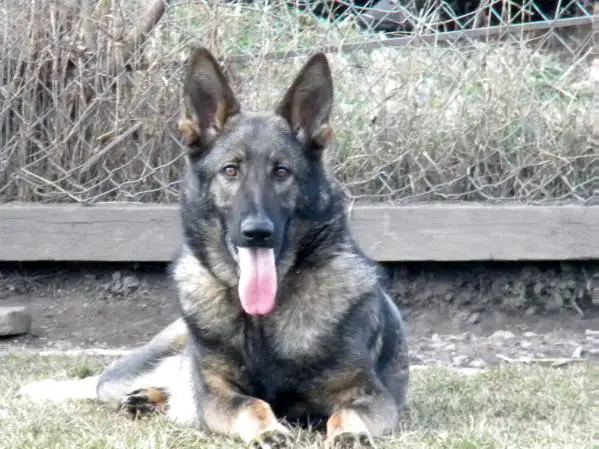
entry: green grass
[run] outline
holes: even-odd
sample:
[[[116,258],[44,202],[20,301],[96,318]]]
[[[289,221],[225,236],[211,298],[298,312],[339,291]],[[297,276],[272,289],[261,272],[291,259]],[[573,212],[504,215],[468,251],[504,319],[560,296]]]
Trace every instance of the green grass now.
[[[593,436],[590,391],[592,378],[598,375],[590,366],[577,365],[559,369],[535,367],[518,367],[496,368],[480,375],[466,376],[450,370],[441,368],[414,371],[408,404],[396,433],[378,440],[380,448],[426,449],[591,449]],[[15,398],[15,393],[22,383],[51,376],[58,378],[99,372],[103,364],[97,359],[4,354],[0,356],[0,448],[25,449],[75,448],[80,449],[127,448],[181,448],[210,449],[243,448],[239,442],[171,424],[159,417],[133,421],[93,403],[73,403],[61,405],[37,405]],[[297,448],[322,447],[322,435],[306,431],[297,433]]]

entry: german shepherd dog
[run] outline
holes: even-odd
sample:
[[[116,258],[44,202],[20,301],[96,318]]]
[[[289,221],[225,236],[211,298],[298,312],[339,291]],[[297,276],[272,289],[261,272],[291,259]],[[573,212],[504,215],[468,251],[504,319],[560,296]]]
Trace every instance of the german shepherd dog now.
[[[385,292],[376,265],[360,252],[349,231],[343,192],[328,173],[322,156],[333,132],[329,122],[333,101],[333,83],[328,61],[322,52],[314,55],[306,62],[272,113],[251,113],[242,109],[217,61],[205,48],[193,49],[184,82],[182,115],[178,126],[187,143],[187,170],[181,196],[181,212],[184,242],[170,271],[177,287],[180,318],[143,346],[113,363],[99,376],[72,382],[87,382],[90,397],[133,413],[162,412],[170,420],[238,438],[253,448],[275,449],[292,446],[288,423],[322,423],[326,428],[325,447],[374,448],[374,438],[394,428],[405,399],[409,376],[408,353],[403,322],[399,311]],[[62,397],[84,397],[70,384],[61,389],[46,383],[23,388],[22,395],[42,396],[51,390]]]

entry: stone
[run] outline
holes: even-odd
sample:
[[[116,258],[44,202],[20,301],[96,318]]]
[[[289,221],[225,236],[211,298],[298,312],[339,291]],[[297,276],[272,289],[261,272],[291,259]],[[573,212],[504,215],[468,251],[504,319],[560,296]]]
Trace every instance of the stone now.
[[[456,356],[452,358],[452,364],[457,367],[461,367],[466,366],[467,363],[469,359],[469,357],[465,355],[456,355]]]
[[[450,341],[455,341],[462,342],[466,340],[467,335],[465,334],[459,334],[457,335],[448,335],[447,338]]]
[[[456,313],[455,314],[455,320],[461,322],[467,322],[468,319],[470,315],[470,312],[466,311],[460,311]]]
[[[484,360],[480,359],[473,359],[469,364],[470,367],[473,368],[481,369],[486,368],[486,363]]]
[[[15,336],[25,334],[30,331],[32,319],[30,314],[26,307],[12,306],[4,306],[0,308],[0,336]]]
[[[133,290],[139,287],[140,284],[136,277],[132,276],[125,276],[122,280],[122,287],[127,290]]]
[[[525,316],[529,317],[533,316],[537,314],[538,308],[535,306],[529,306],[531,307],[527,308],[524,314]]]
[[[552,300],[549,304],[552,306],[553,310],[557,310],[562,308],[565,304],[563,296],[559,293],[555,291]]]
[[[495,339],[509,340],[515,337],[515,334],[510,331],[504,330],[498,330],[491,335],[490,338]]]
[[[7,284],[6,287],[9,292],[12,293],[19,295],[25,294],[29,292],[30,288],[30,286],[25,281],[20,279],[17,279],[12,282]]]
[[[542,292],[543,288],[544,287],[542,283],[538,282],[534,284],[533,291],[535,295],[539,295]]]
[[[479,323],[481,315],[479,312],[475,312],[470,315],[471,316],[467,319],[467,323],[470,324],[475,324]]]

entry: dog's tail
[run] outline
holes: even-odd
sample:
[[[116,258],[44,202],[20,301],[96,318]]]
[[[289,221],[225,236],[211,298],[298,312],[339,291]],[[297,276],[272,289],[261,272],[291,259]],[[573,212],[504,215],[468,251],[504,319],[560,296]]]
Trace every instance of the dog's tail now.
[[[63,402],[69,400],[97,400],[96,389],[100,376],[96,375],[80,379],[57,380],[51,379],[45,379],[27,384],[21,387],[17,393],[17,397],[24,398],[38,402]]]
[[[188,335],[187,328],[183,320],[178,319],[159,333],[146,344],[136,349],[109,365],[101,374],[79,379],[58,380],[52,379],[46,379],[30,383],[23,386],[17,392],[18,397],[40,402],[46,401],[63,402],[69,400],[96,400],[107,405],[119,406],[119,402],[123,396],[138,388],[151,387],[161,387],[160,383],[172,376],[177,366],[176,361],[187,341]]]

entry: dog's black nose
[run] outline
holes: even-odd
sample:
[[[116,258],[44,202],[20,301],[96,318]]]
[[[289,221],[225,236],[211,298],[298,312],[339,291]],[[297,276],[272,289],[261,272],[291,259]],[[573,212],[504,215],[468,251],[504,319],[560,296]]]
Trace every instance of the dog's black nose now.
[[[241,231],[244,237],[249,240],[256,241],[263,241],[269,239],[272,235],[274,231],[274,225],[269,219],[265,218],[247,217],[241,224]]]

